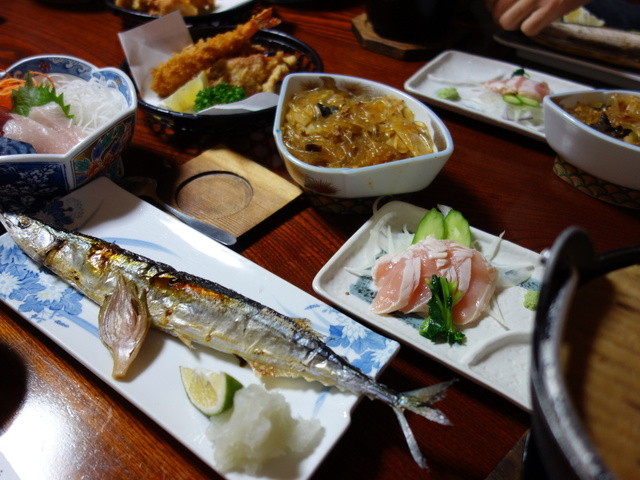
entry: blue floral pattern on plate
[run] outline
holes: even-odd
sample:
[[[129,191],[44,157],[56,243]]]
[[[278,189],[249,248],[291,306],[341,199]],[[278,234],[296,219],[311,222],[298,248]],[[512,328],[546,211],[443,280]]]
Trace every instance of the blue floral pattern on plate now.
[[[0,298],[37,323],[51,321],[63,327],[77,326],[98,337],[96,320],[82,317],[82,300],[86,298],[79,292],[48,272],[35,265],[11,239],[7,234],[0,238]],[[325,324],[314,322],[314,328],[323,336],[326,343],[338,353],[348,358],[352,364],[368,374],[373,374],[380,370],[392,354],[396,343],[349,319],[333,308],[322,304],[313,304],[307,307],[307,313],[313,313],[313,318],[331,319]],[[64,202],[59,202],[62,209],[55,217],[64,219]],[[128,239],[120,239],[120,243],[129,243]],[[152,248],[163,248],[150,242]],[[66,218],[67,224],[71,224],[70,219]]]

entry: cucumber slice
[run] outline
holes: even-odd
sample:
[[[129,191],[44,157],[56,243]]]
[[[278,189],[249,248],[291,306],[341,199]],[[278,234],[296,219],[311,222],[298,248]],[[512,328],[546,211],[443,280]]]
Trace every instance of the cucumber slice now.
[[[521,105],[522,103],[520,99],[519,100],[518,95],[510,94],[505,94],[501,96],[505,102],[514,105]]]
[[[456,210],[450,210],[444,219],[445,233],[445,238],[449,239],[467,247],[471,247],[471,230],[468,222],[460,212]]]
[[[515,95],[519,100],[521,104],[526,106],[533,107],[538,107],[540,106],[540,102],[539,102],[535,99],[518,94],[516,95]]]
[[[420,221],[417,228],[412,241],[412,245],[424,239],[430,235],[437,239],[441,239],[445,238],[445,216],[436,208],[432,208],[426,213]]]

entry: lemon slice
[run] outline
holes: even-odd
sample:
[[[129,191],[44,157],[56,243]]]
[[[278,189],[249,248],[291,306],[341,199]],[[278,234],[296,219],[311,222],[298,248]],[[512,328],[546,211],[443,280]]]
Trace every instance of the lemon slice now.
[[[588,26],[592,26],[601,27],[605,25],[605,21],[592,14],[584,7],[580,7],[563,16],[562,19],[565,23],[571,23],[583,25]]]
[[[241,383],[233,377],[225,373],[219,373],[199,368],[195,369],[181,366],[180,371],[182,382],[188,397],[192,404],[205,415],[210,416],[216,415],[222,413],[232,407],[235,392],[243,387]]]
[[[167,109],[178,112],[190,112],[194,111],[194,104],[198,92],[207,87],[207,78],[205,72],[203,71],[190,80],[169,96],[163,100],[163,104]]]

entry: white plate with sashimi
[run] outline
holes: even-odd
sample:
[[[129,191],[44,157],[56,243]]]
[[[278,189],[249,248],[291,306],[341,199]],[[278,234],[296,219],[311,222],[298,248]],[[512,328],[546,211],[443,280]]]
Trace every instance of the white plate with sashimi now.
[[[300,379],[269,379],[266,389],[282,394],[289,405],[294,418],[318,420],[325,431],[315,448],[305,456],[289,454],[269,462],[255,475],[240,471],[220,472],[214,456],[214,448],[207,436],[209,420],[190,403],[181,382],[179,366],[229,373],[245,385],[261,383],[249,368],[242,366],[235,357],[202,347],[189,348],[177,339],[154,329],[150,330],[126,378],[122,381],[113,378],[111,356],[100,340],[98,330],[98,306],[48,271],[34,264],[6,233],[0,237],[0,299],[22,316],[24,320],[45,334],[227,479],[303,480],[309,478],[349,426],[351,412],[358,402],[358,397]],[[398,342],[380,335],[236,253],[129,193],[105,178],[100,178],[76,190],[63,199],[50,202],[41,219],[103,239],[151,259],[216,282],[289,316],[309,319],[312,327],[337,352],[370,376],[377,376],[399,350]],[[28,470],[28,465],[11,462],[17,473]],[[39,439],[37,428],[32,433]]]
[[[446,50],[426,64],[407,80],[404,85],[405,90],[431,104],[544,141],[545,140],[542,98],[547,94],[575,91],[590,90],[592,87],[505,62],[453,50]],[[525,100],[519,103],[518,98]],[[530,103],[527,99],[535,100]]]
[[[527,411],[531,410],[529,379],[532,334],[535,314],[535,305],[541,282],[543,270],[539,254],[508,241],[501,235],[492,235],[471,226],[471,245],[462,254],[473,260],[455,267],[456,274],[445,273],[447,262],[454,264],[455,254],[445,246],[454,244],[446,240],[435,243],[430,254],[440,271],[427,273],[427,266],[420,273],[420,284],[429,286],[426,280],[435,274],[455,280],[475,297],[465,299],[466,292],[458,303],[466,309],[453,308],[453,322],[472,320],[464,325],[454,323],[455,331],[465,335],[459,343],[423,335],[430,306],[408,305],[397,297],[393,312],[379,307],[390,304],[381,296],[395,290],[383,282],[381,273],[399,258],[409,258],[423,242],[412,246],[414,232],[427,210],[404,202],[393,201],[380,208],[335,254],[317,274],[313,282],[314,290],[338,307],[360,318],[369,324],[506,398]],[[403,274],[402,290],[415,281]],[[416,298],[415,291],[404,298]],[[470,277],[463,271],[470,266]],[[446,213],[449,207],[438,207]],[[492,274],[487,282],[487,271]],[[376,308],[386,313],[375,313]],[[418,310],[410,313],[400,311]]]

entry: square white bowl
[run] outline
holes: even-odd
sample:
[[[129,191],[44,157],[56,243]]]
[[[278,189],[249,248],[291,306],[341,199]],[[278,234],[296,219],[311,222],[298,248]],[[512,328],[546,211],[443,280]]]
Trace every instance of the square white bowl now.
[[[570,114],[564,109],[574,107],[577,103],[586,104],[604,101],[614,94],[630,95],[640,97],[640,92],[624,90],[599,90],[580,91],[549,95],[544,98],[543,104],[546,139],[551,148],[555,151],[560,159],[589,174],[618,186],[640,190],[640,147],[609,136],[587,125]]]
[[[277,148],[291,177],[307,192],[338,198],[364,198],[408,193],[422,190],[430,184],[441,170],[453,152],[453,141],[447,128],[431,109],[415,98],[395,88],[373,81],[356,77],[323,73],[297,73],[288,75],[283,82],[275,116],[273,132]],[[373,95],[378,96],[389,94],[401,99],[414,114],[416,121],[426,124],[437,148],[436,152],[426,155],[399,160],[377,165],[355,168],[335,168],[314,166],[300,160],[289,152],[283,141],[282,127],[288,103],[295,93],[320,86],[323,78],[329,78],[335,81],[338,88],[357,85]]]

